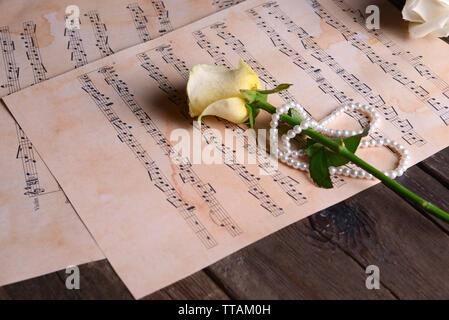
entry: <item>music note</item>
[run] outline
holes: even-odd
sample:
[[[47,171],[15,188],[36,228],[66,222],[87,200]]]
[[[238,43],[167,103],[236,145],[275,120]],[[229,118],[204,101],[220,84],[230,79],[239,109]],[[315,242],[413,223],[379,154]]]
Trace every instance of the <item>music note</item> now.
[[[96,46],[100,53],[101,57],[105,57],[110,55],[114,53],[114,52],[109,45],[109,37],[107,34],[107,28],[105,24],[101,22],[99,14],[97,10],[92,10],[83,15],[88,17],[92,27],[96,41]]]
[[[130,130],[132,128],[121,120],[116,112],[112,108],[113,104],[110,100],[110,98],[98,90],[88,75],[85,74],[78,77],[81,87],[90,97],[115,130],[121,142],[126,144],[129,149],[145,169],[154,185],[158,189],[163,192],[167,200],[172,206],[176,208],[181,216],[187,223],[204,245],[208,249],[217,245],[216,241],[199,220],[195,211],[195,207],[184,201],[177,190],[173,186],[167,178]],[[106,68],[101,68],[98,72],[103,73],[108,72]]]
[[[141,42],[145,42],[151,40],[151,38],[147,27],[148,21],[146,16],[143,10],[138,4],[139,3],[131,3],[126,6],[130,13],[135,26],[139,36]]]

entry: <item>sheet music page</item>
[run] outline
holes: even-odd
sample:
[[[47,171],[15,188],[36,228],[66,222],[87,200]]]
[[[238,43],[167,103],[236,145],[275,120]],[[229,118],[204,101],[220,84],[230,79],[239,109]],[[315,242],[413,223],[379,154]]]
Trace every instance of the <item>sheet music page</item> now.
[[[238,160],[233,151],[226,148],[221,139],[230,131],[237,141],[244,141],[244,126],[205,116],[200,131],[186,114],[187,108],[184,95],[189,70],[194,64],[205,63],[234,67],[241,56],[258,74],[264,87],[271,88],[282,82],[295,84],[290,89],[269,99],[277,107],[287,101],[299,101],[315,119],[319,120],[343,103],[354,101],[371,105],[382,114],[382,122],[372,136],[394,139],[409,148],[412,165],[448,146],[448,82],[447,45],[438,39],[408,40],[406,26],[400,26],[400,13],[385,1],[376,1],[384,12],[382,33],[369,32],[359,20],[357,8],[365,8],[369,1],[295,0],[262,1],[251,0],[220,12],[158,38],[130,48],[4,98],[8,107],[34,144],[68,196],[76,210],[114,268],[135,297],[139,298],[186,276],[261,238],[309,215],[345,199],[376,183],[371,181],[333,176],[335,189],[316,188],[306,173],[282,165],[272,166],[266,154],[255,149],[249,151],[257,155],[257,163],[249,164],[237,161],[218,164],[197,163],[194,155],[187,157],[177,153],[179,138],[171,140],[173,133],[187,132],[193,144],[202,143],[204,153],[216,155],[216,159]],[[369,148],[357,152],[360,156],[381,169],[391,169],[397,160],[388,148]],[[350,112],[330,126],[358,129],[368,121],[362,113]],[[263,113],[257,120],[257,128],[268,128],[270,117]]]
[[[203,0],[199,1],[159,0],[136,1],[126,0],[91,1],[83,0],[71,1],[29,1],[5,0],[0,2],[0,97],[10,94],[123,49],[159,36],[216,11],[233,5],[240,1],[229,1]],[[83,263],[104,258],[100,251],[71,206],[63,192],[43,162],[30,140],[21,127],[16,124],[4,105],[0,102],[0,118],[2,135],[0,141],[2,152],[0,158],[1,170],[0,215],[0,256],[0,286]],[[66,9],[70,5],[77,5],[79,10],[80,29],[69,30],[65,25]]]

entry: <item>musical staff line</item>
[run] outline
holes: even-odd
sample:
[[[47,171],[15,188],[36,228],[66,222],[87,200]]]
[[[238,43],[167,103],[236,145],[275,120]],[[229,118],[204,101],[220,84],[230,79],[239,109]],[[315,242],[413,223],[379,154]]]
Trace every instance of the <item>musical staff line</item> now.
[[[223,22],[218,22],[207,27],[216,31],[216,35],[220,38],[225,41],[225,45],[229,46],[235,52],[257,73],[259,78],[266,83],[269,88],[273,88],[279,85],[279,81],[262,65],[255,59],[247,49],[241,40],[240,40],[234,35],[227,30],[227,25]],[[293,96],[288,90],[285,90],[278,93],[278,94],[286,103],[292,101],[297,101]],[[346,183],[345,180],[338,176],[332,176],[331,178],[333,182],[335,187],[340,187]],[[311,114],[307,110],[307,108],[303,108],[310,116]]]
[[[120,79],[118,73],[111,67],[105,67],[100,70],[103,75],[106,83],[114,89],[116,93],[132,112],[140,123],[144,127],[146,131],[169,158],[172,162],[179,170],[179,175],[182,181],[191,185],[196,192],[209,207],[209,215],[212,221],[217,225],[226,229],[229,234],[234,237],[239,235],[243,232],[215,196],[216,191],[210,183],[203,182],[193,168],[188,158],[180,156],[173,148],[169,141],[148,114],[140,107],[126,83]]]
[[[161,36],[162,35],[173,30],[173,28],[169,17],[169,13],[165,6],[164,2],[160,0],[151,0],[154,10],[156,11],[159,24],[158,32]]]
[[[46,75],[47,71],[42,61],[37,39],[36,34],[36,24],[32,21],[28,21],[23,23],[23,33],[20,34],[22,39],[24,40],[24,44],[26,49],[26,54],[27,58],[30,62],[31,67],[33,71],[34,81],[34,85],[42,81],[46,80]]]
[[[88,63],[87,59],[87,55],[84,49],[82,39],[79,34],[79,30],[75,29],[71,30],[67,28],[64,28],[64,36],[69,37],[67,45],[67,50],[71,51],[71,61],[75,62],[75,68],[78,68],[87,64]]]
[[[105,57],[110,55],[114,53],[109,44],[109,38],[107,34],[107,28],[105,24],[101,22],[98,11],[96,10],[92,10],[84,14],[84,16],[88,17],[92,27],[96,41],[96,46],[100,52],[101,57]]]
[[[16,132],[18,143],[16,159],[21,159],[25,180],[24,195],[35,198],[46,191],[40,185],[34,152],[32,143],[21,128],[17,122],[15,122],[16,128]],[[0,28],[0,42],[5,72],[7,79],[6,85],[2,85],[3,88],[8,87],[8,95],[18,91],[21,89],[19,79],[19,68],[16,64],[14,55],[15,47],[14,43],[11,39],[9,31],[9,27],[5,26]],[[37,207],[39,206],[37,202]]]
[[[381,95],[376,92],[355,75],[345,70],[331,55],[321,48],[315,40],[305,29],[298,25],[287,15],[286,15],[275,1],[271,1],[261,6],[266,11],[269,16],[281,21],[286,27],[288,32],[295,33],[305,50],[309,52],[312,57],[318,61],[326,65],[339,77],[345,82],[371,106],[379,110],[386,120],[391,122],[401,133],[404,140],[408,143],[412,143],[416,146],[423,146],[425,142],[414,130],[409,120],[400,118],[397,112],[393,106],[387,106]],[[320,69],[314,67],[309,63],[280,36],[278,32],[268,25],[261,15],[256,12],[254,7],[253,9],[248,10],[248,14],[254,19],[258,27],[262,29],[265,33],[272,41],[274,46],[289,57],[294,61],[300,61],[296,65],[300,66],[320,86],[318,86],[325,94],[329,94],[341,104],[353,102],[353,99],[330,83],[322,74]],[[366,127],[370,120],[362,113],[355,110],[346,114],[357,120],[362,127]]]
[[[425,103],[426,106],[442,120],[445,125],[449,125],[441,117],[441,109],[447,110],[444,106],[435,110],[435,106],[442,106],[441,102],[438,98],[430,96],[429,91],[425,89],[423,85],[414,80],[408,78],[399,68],[395,62],[391,62],[377,54],[367,41],[360,36],[358,32],[354,32],[347,26],[340,22],[333,16],[316,0],[307,0],[317,15],[330,26],[339,31],[344,38],[354,47],[361,51],[371,62],[379,67],[382,71],[400,84],[415,96],[419,100]]]
[[[89,96],[109,122],[117,134],[117,138],[129,148],[148,173],[149,178],[156,188],[163,192],[168,202],[174,207],[207,249],[209,249],[217,245],[217,242],[197,217],[196,208],[184,201],[177,190],[173,186],[154,161],[132,133],[130,129],[133,128],[122,121],[112,107],[113,103],[110,100],[110,98],[99,91],[86,73],[78,77],[81,87]]]
[[[261,178],[253,174],[252,174],[244,164],[239,164],[235,155],[236,151],[222,143],[213,133],[210,126],[207,123],[207,121],[203,121],[200,128],[195,127],[194,129],[200,129],[203,137],[208,144],[213,144],[217,150],[221,152],[226,166],[231,169],[248,188],[248,192],[256,198],[259,202],[261,207],[268,211],[272,215],[276,217],[284,213],[283,208],[279,207],[271,198],[269,194],[263,189],[259,182]],[[182,97],[156,64],[152,61],[146,52],[137,55],[137,56],[141,63],[142,68],[148,71],[150,77],[157,83],[159,88],[167,94],[169,101],[170,101],[181,109],[186,107],[185,99]]]
[[[130,13],[135,26],[139,36],[141,42],[146,42],[152,39],[150,35],[147,27],[148,21],[146,16],[143,10],[138,4],[139,3],[131,3],[126,6]]]
[[[24,173],[26,186],[24,195],[28,195],[30,197],[35,197],[46,191],[40,186],[34,153],[33,146],[31,142],[25,134],[19,125],[16,122],[16,132],[18,139],[18,148],[16,156],[16,159],[21,159]]]
[[[449,101],[449,84],[433,70],[423,62],[423,57],[415,55],[410,51],[403,49],[380,30],[370,30],[366,26],[364,13],[359,10],[353,9],[342,0],[333,0],[336,4],[344,12],[351,16],[354,22],[358,23],[360,25],[369,33],[388,49],[390,50],[393,56],[398,56],[412,66],[415,71],[423,78],[433,83],[442,93],[445,100]],[[437,101],[431,98],[428,102],[433,108],[440,112],[440,117],[446,125],[449,125],[449,108],[448,104],[444,105]]]
[[[373,30],[366,27],[366,19],[362,11],[358,9],[353,9],[342,0],[334,0],[332,1],[346,13],[354,19],[352,20],[364,28],[367,32],[371,34],[381,43],[392,52],[392,55],[400,57],[410,64],[420,76],[432,82],[443,92],[449,91],[449,84],[433,70],[422,62],[423,57],[414,55],[411,51],[403,49],[386,35],[379,29],[375,29]]]
[[[425,142],[414,130],[409,120],[400,118],[397,112],[393,106],[387,106],[383,98],[355,75],[346,71],[334,58],[319,46],[312,36],[303,28],[295,23],[289,16],[284,13],[276,2],[272,1],[261,6],[269,16],[281,21],[287,27],[287,31],[296,34],[306,51],[308,51],[313,58],[326,65],[338,76],[345,82],[371,106],[379,110],[386,120],[391,122],[401,133],[403,140],[416,146],[423,146]],[[281,37],[277,31],[267,24],[260,14],[259,15],[254,8],[247,11],[250,16],[272,41],[274,46],[293,60],[300,63],[294,63],[302,68],[318,85],[321,90],[335,99],[340,104],[353,102],[353,99],[330,83],[322,74],[320,69],[314,67],[309,63]],[[358,111],[353,111],[346,114],[357,120],[362,127],[366,127],[370,120],[362,113]]]
[[[20,90],[19,73],[20,68],[16,65],[15,56],[14,58],[15,45],[11,38],[8,26],[0,27],[0,42],[6,79],[6,83],[1,85],[1,88],[8,88],[8,95]]]
[[[255,59],[253,55],[249,52],[243,42],[234,35],[228,31],[227,26],[224,22],[218,22],[209,26],[208,28],[215,31],[218,37],[225,41],[225,45],[229,47],[247,63],[258,75],[260,80],[261,80],[266,84],[268,88],[274,88],[280,84],[278,80],[260,63]],[[293,96],[288,90],[285,90],[278,93],[278,94],[282,99],[285,103],[296,100]]]
[[[212,0],[212,5],[216,7],[217,7],[217,11],[227,8],[231,7],[239,3],[243,2],[243,0]]]
[[[257,155],[258,166],[266,172],[297,205],[301,205],[308,201],[305,196],[298,188],[299,182],[289,176],[285,176],[277,167],[272,164],[272,160],[265,150],[263,150],[252,143],[248,143],[248,140],[245,134],[245,130],[238,125],[223,119],[220,119],[224,124],[227,129],[231,129],[238,142],[247,147],[249,153]],[[214,60],[214,64],[218,66],[223,66],[231,70],[232,65],[225,57],[219,46],[213,44],[201,30],[198,30],[192,33],[199,47],[209,53]]]

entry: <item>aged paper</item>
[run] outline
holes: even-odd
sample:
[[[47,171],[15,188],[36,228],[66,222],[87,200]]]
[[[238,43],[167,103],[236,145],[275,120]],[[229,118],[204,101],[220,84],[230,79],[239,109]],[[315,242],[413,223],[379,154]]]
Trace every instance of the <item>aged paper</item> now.
[[[294,83],[290,90],[270,99],[276,106],[292,99],[299,102],[318,120],[343,103],[352,101],[372,105],[382,114],[381,126],[371,135],[393,138],[408,147],[413,164],[448,146],[448,65],[445,61],[447,46],[438,39],[406,40],[406,26],[396,26],[401,15],[385,2],[379,1],[385,26],[377,33],[366,30],[360,16],[368,1],[305,1],[284,0],[266,2],[254,0],[245,2],[163,36],[115,54],[4,98],[8,107],[34,143],[51,171],[56,177],[83,221],[113,266],[135,297],[141,297],[184,277],[277,230],[344,199],[376,183],[334,176],[335,189],[327,190],[315,187],[305,173],[284,166],[272,167],[264,154],[260,154],[257,164],[196,164],[177,154],[169,135],[175,130],[184,129],[195,139],[200,133],[186,114],[184,91],[189,70],[194,64],[207,63],[233,67],[241,56],[259,75],[265,87],[270,88],[281,82]],[[233,158],[233,153],[223,147],[218,134],[227,128],[240,138],[244,128],[218,119],[205,118],[201,131],[204,150]],[[395,161],[393,153],[386,148],[362,150],[359,155],[380,168],[388,169]],[[333,126],[347,125],[355,128],[366,125],[366,118],[355,111]],[[257,121],[257,127],[267,128],[270,117],[263,115]]]
[[[203,1],[155,0],[140,1],[122,0],[94,1],[81,0],[73,1],[27,1],[5,0],[0,2],[0,97],[20,90],[128,47],[157,37],[185,24],[239,2],[235,1]],[[0,103],[1,141],[1,160],[0,225],[0,286],[89,261],[100,259],[104,257],[77,216],[61,189],[42,161],[27,135],[15,122],[2,103]],[[65,25],[66,7],[76,5],[79,9],[80,29],[69,30]]]

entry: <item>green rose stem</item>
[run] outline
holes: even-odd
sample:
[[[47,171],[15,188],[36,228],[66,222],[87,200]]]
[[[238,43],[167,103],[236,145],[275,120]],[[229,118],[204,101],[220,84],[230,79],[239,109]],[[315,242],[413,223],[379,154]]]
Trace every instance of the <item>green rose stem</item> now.
[[[440,208],[418,196],[397,182],[355,155],[344,146],[337,143],[333,140],[325,136],[324,136],[312,129],[308,128],[308,129],[301,131],[315,141],[320,143],[340,156],[350,161],[379,179],[382,183],[402,197],[407,199],[431,214],[449,223],[449,214]],[[276,113],[276,108],[270,104],[262,101],[256,101],[255,106],[272,114]],[[280,119],[293,126],[300,124],[300,121],[296,120],[287,114],[280,115]]]

